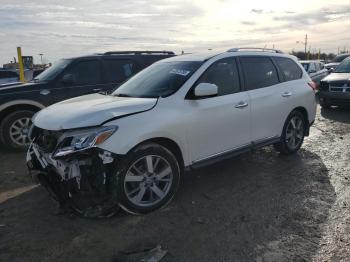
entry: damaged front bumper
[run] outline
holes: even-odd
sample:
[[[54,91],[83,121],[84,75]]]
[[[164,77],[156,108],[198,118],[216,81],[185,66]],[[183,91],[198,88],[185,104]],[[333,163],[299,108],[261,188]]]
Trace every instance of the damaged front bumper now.
[[[69,209],[80,215],[87,217],[103,217],[110,216],[117,212],[119,205],[117,188],[118,188],[117,168],[119,156],[112,153],[101,149],[97,147],[92,148],[66,156],[59,158],[54,158],[52,154],[44,152],[36,143],[32,143],[27,152],[27,166],[34,181],[38,182],[45,187],[53,198],[59,202],[61,207],[65,209]]]

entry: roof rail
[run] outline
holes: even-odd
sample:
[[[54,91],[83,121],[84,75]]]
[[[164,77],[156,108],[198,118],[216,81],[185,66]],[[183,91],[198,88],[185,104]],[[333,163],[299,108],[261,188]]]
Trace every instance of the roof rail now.
[[[233,48],[226,51],[229,52],[235,52],[247,50],[250,51],[255,51],[268,52],[283,53],[281,50],[266,48],[247,47],[243,47],[241,48]]]
[[[160,54],[175,55],[175,53],[171,51],[108,51],[110,52],[105,52],[104,55],[109,55],[130,54]]]

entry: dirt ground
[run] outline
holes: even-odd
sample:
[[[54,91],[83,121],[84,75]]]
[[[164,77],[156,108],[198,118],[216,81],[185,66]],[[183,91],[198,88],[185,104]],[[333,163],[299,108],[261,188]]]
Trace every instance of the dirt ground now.
[[[350,261],[350,110],[333,109],[319,111],[315,123],[299,154],[283,158],[270,147],[236,157],[221,163],[186,174],[180,190],[172,203],[164,209],[145,216],[132,216],[121,212],[113,218],[96,220],[81,219],[74,216],[58,214],[55,202],[49,199],[45,190],[39,186],[33,185],[26,172],[23,153],[11,154],[0,152],[0,261],[133,261],[139,251],[159,245],[168,252],[163,261]]]

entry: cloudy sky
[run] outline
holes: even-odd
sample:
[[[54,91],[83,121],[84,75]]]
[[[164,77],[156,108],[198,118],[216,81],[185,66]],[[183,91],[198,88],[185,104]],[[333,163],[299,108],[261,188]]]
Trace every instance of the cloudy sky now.
[[[246,0],[242,1],[234,0],[133,0],[63,0],[59,1],[49,0],[0,0],[0,65],[13,59],[16,54],[16,46],[21,46],[24,55],[33,55],[36,62],[40,61],[38,54],[43,52],[45,61],[54,61],[62,57],[66,57],[112,50],[167,50],[191,52],[206,50],[210,48],[217,50],[224,50],[230,47],[244,46],[275,47],[288,52],[292,50],[303,50],[303,45],[295,43],[302,40],[307,32],[311,50],[320,48],[326,52],[337,52],[338,47],[350,49],[350,0]]]

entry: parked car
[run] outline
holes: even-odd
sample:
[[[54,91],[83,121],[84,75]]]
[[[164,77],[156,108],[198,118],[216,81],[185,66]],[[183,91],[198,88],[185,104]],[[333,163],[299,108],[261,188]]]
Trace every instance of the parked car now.
[[[196,168],[257,148],[273,144],[280,153],[289,155],[298,151],[309,132],[309,127],[314,121],[316,112],[315,85],[295,57],[272,50],[231,49],[224,53],[183,55],[159,61],[131,78],[110,95],[94,94],[71,99],[53,105],[39,112],[34,118],[30,136],[34,140],[27,153],[28,166],[34,177],[56,195],[62,206],[68,207],[83,216],[107,216],[113,214],[119,206],[131,213],[147,213],[166,205],[173,198],[184,170]]]
[[[339,64],[333,73],[332,73],[321,81],[320,87],[318,92],[320,105],[324,108],[329,108],[332,106],[350,106],[350,57],[348,57]]]
[[[0,69],[0,85],[16,82],[20,81],[19,80],[19,77],[17,73],[15,71],[4,69]]]
[[[51,104],[81,95],[100,92],[107,92],[114,89],[131,76],[158,60],[174,56],[174,52],[158,51],[125,51],[121,52],[109,52],[102,54],[63,59],[37,76],[30,82],[4,86],[0,88],[0,141],[3,146],[12,149],[23,149],[29,142],[27,135],[31,122],[32,116],[38,111]]]
[[[304,61],[299,61],[302,65],[306,71],[309,75],[312,80],[318,85],[319,85],[321,80],[329,74],[329,71],[327,70],[322,62],[315,60],[302,60]]]
[[[325,65],[326,69],[332,71],[334,71],[339,64],[346,58],[350,56],[350,54],[341,54],[339,55],[338,55],[329,63]]]

